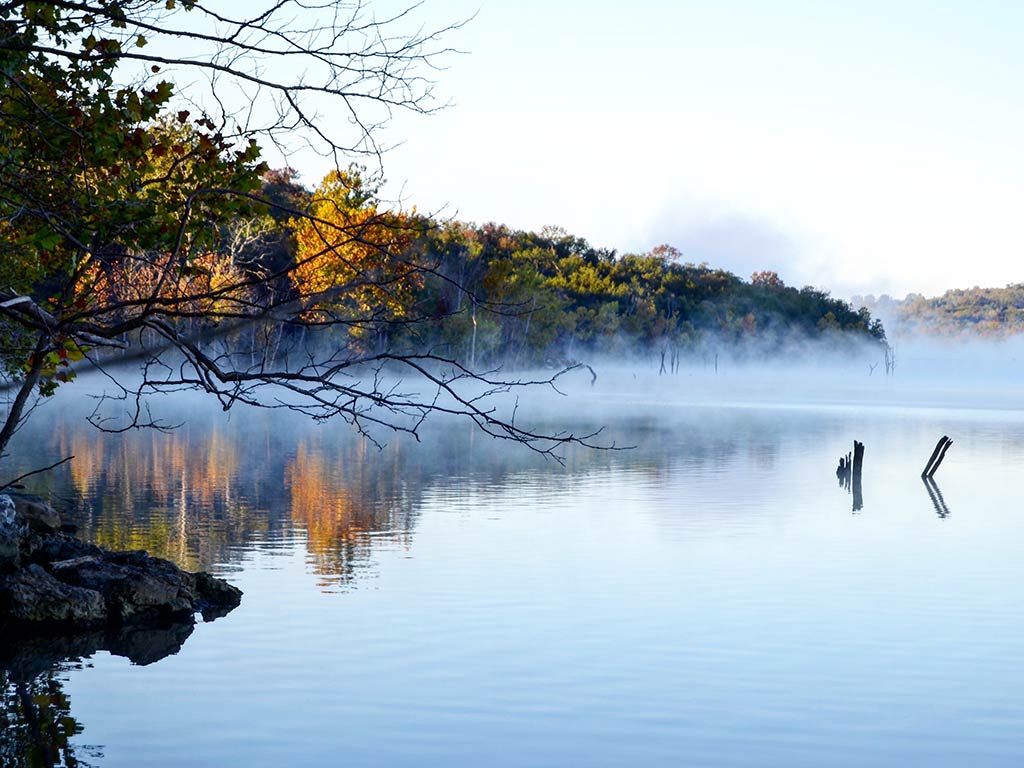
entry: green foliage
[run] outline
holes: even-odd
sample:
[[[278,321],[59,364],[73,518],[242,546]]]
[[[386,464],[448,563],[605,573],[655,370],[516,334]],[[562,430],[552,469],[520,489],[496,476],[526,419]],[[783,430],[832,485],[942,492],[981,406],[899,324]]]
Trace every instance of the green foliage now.
[[[422,329],[417,330],[416,343],[432,342],[463,353],[475,328],[468,315],[476,308],[476,358],[523,364],[568,358],[582,351],[624,352],[666,347],[693,350],[708,344],[727,344],[770,351],[792,340],[828,336],[838,343],[856,342],[884,343],[885,333],[879,321],[818,289],[787,287],[774,272],[756,273],[749,284],[725,270],[682,262],[680,250],[662,245],[646,254],[617,254],[591,247],[586,241],[551,227],[539,233],[516,232],[500,225],[471,226],[457,223],[432,224],[417,245],[417,258],[431,266],[435,278],[426,281],[417,298],[425,314],[434,317],[435,334],[427,340]],[[481,315],[492,318],[486,328]]]
[[[76,766],[80,764],[71,740],[82,732],[82,726],[71,712],[71,702],[56,671],[48,671],[26,682],[5,671],[0,671],[0,766],[50,766],[55,765]]]
[[[210,65],[234,83],[260,81],[284,112],[262,129],[230,127],[227,115],[192,114],[203,98],[176,101],[175,85],[160,72],[165,60],[147,52],[169,41],[159,23],[165,12],[188,13],[193,0],[104,0],[96,3],[27,2],[0,4],[0,302],[0,362],[10,378],[22,380],[0,433],[1,454],[33,388],[45,395],[72,377],[72,363],[92,349],[148,333],[189,359],[195,375],[188,383],[221,395],[227,404],[246,398],[277,375],[323,406],[324,367],[309,359],[303,372],[261,369],[277,352],[249,335],[248,363],[230,359],[235,350],[211,360],[201,349],[201,335],[214,324],[226,336],[248,321],[277,325],[276,338],[326,328],[329,368],[347,352],[436,352],[477,365],[525,365],[573,357],[577,352],[696,348],[710,343],[769,347],[796,338],[884,340],[878,321],[813,288],[793,289],[767,271],[748,283],[724,270],[683,262],[680,250],[664,244],[647,253],[618,255],[554,227],[530,234],[495,225],[440,224],[406,213],[378,210],[375,185],[358,166],[329,175],[315,194],[300,187],[293,171],[268,172],[254,136],[283,137],[284,128],[322,137],[337,160],[341,149],[297,105],[293,81],[268,81],[275,74],[260,63],[274,48],[252,43],[264,34],[290,39],[265,17],[282,10],[283,3],[219,39],[191,31],[181,18],[171,39],[204,40],[218,50],[216,61],[176,58],[179,70]],[[362,25],[335,21],[314,28],[332,45],[288,52],[288,61],[327,66],[326,84],[302,86],[354,109],[355,95],[391,107],[421,108],[419,78],[410,67],[430,54],[412,52],[397,72],[370,47],[351,49],[345,35],[356,33],[370,40],[383,26],[369,19]],[[355,393],[336,385],[326,411],[358,421],[364,407],[406,407],[375,390]],[[374,151],[365,123],[355,118],[364,135],[356,149]],[[430,34],[407,40],[405,51],[433,41]],[[414,403],[416,414],[435,408],[432,403]],[[212,102],[227,94],[210,83]],[[262,191],[270,206],[253,202]],[[148,71],[126,70],[145,61]],[[307,29],[301,39],[321,39]],[[396,38],[381,36],[385,49]]]
[[[122,317],[90,292],[97,270],[112,269],[127,255],[177,253],[182,274],[190,270],[192,256],[216,245],[223,222],[253,210],[245,194],[258,190],[264,169],[255,141],[228,139],[208,117],[170,109],[175,86],[156,76],[129,84],[118,84],[114,76],[126,46],[144,47],[145,37],[123,38],[126,15],[161,4],[151,0],[103,2],[101,19],[80,5],[37,2],[8,4],[0,8],[0,176],[0,289],[31,298],[54,319],[45,323],[6,324],[0,355],[8,372],[41,366],[40,387],[44,394],[73,375],[65,369],[79,348],[60,331],[47,340],[41,356],[32,357],[33,344],[24,338],[77,318],[105,328]]]
[[[909,294],[902,300],[895,300],[885,295],[879,298],[871,296],[857,299],[867,311],[891,316],[897,332],[907,334],[927,334],[941,336],[970,335],[993,337],[1002,337],[1024,333],[1024,284],[1017,283],[1001,288],[952,289],[935,298],[926,298],[918,294]]]

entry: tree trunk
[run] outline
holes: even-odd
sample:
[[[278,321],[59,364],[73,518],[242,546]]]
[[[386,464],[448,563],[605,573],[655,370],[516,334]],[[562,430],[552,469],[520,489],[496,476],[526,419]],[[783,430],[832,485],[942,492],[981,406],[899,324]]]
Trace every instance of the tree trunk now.
[[[32,355],[32,362],[24,380],[10,407],[6,420],[0,432],[0,459],[5,454],[7,446],[20,424],[28,400],[39,381],[44,363],[44,356],[43,352],[46,346],[47,334],[41,334],[38,340]]]
[[[473,325],[471,343],[470,366],[471,369],[475,369],[476,346],[477,330],[476,303],[475,298],[472,307],[472,327]]]

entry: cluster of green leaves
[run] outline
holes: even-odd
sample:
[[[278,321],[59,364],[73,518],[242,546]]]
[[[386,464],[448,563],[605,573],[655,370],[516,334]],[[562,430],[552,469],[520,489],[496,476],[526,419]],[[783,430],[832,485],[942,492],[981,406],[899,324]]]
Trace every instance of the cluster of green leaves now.
[[[174,87],[153,64],[147,77],[125,86],[114,79],[125,48],[145,46],[144,36],[126,37],[126,18],[174,5],[173,0],[105,0],[96,4],[10,3],[0,7],[0,192],[0,290],[32,297],[55,320],[34,326],[5,323],[0,355],[8,373],[40,363],[41,387],[44,393],[71,376],[67,362],[82,352],[70,335],[75,324],[107,329],[124,319],[112,297],[97,297],[91,289],[98,270],[115,268],[120,260],[142,254],[179,253],[177,267],[183,274],[192,268],[192,259],[214,243],[224,222],[253,210],[246,193],[258,191],[264,167],[255,141],[227,138],[208,117],[173,109]],[[33,339],[46,330],[53,332],[36,355]]]

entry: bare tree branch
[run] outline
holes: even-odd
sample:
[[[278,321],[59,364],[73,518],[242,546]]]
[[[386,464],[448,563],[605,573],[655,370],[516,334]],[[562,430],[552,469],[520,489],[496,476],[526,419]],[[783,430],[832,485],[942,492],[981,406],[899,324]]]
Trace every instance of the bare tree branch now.
[[[48,466],[35,469],[18,476],[0,486],[0,492],[10,488],[18,487],[19,482],[31,476],[32,476],[50,471],[74,459],[74,455],[70,455]]]

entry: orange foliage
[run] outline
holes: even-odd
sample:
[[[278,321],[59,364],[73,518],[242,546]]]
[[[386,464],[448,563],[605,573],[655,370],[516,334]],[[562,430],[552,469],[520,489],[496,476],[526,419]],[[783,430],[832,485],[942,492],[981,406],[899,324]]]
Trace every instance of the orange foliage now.
[[[109,259],[92,259],[75,301],[80,308],[95,306],[118,307],[123,316],[130,317],[139,314],[148,303],[156,303],[173,313],[210,316],[237,314],[246,311],[250,289],[244,285],[246,276],[229,255],[203,253],[184,260],[172,258],[170,254],[140,255],[124,255]]]
[[[777,272],[769,270],[762,270],[751,275],[751,284],[757,286],[761,286],[784,287],[784,284]]]
[[[166,433],[136,433],[129,439],[112,437],[83,424],[72,428],[61,426],[61,438],[74,456],[70,472],[74,490],[81,499],[101,499],[103,508],[102,525],[88,532],[91,541],[116,549],[143,549],[191,569],[207,567],[220,557],[210,552],[223,545],[224,528],[237,529],[241,520],[248,527],[265,527],[267,522],[258,515],[242,514],[233,484],[241,469],[237,442],[216,428],[209,433],[194,434],[187,428]],[[151,513],[144,526],[132,524],[141,507]],[[218,520],[218,510],[227,510],[229,520]]]
[[[377,211],[376,205],[362,189],[362,184],[357,175],[346,172],[332,172],[322,182],[310,206],[309,216],[291,221],[296,243],[296,264],[292,274],[293,283],[306,305],[307,318],[326,320],[341,315],[347,320],[358,322],[374,319],[392,319],[406,316],[416,288],[423,282],[418,268],[404,257],[415,234],[413,220],[404,214]]]

